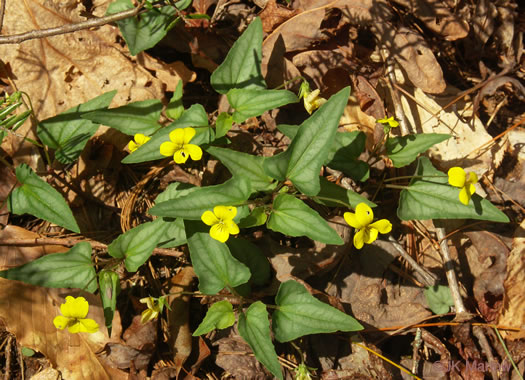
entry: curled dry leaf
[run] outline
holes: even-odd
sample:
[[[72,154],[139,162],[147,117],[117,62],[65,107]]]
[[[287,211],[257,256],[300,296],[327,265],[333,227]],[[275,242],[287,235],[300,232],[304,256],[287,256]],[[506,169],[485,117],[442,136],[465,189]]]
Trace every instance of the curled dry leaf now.
[[[277,4],[275,0],[268,0],[265,6],[263,11],[259,15],[261,19],[264,33],[269,33],[273,31],[276,27],[300,12],[296,10],[291,10],[281,6]]]
[[[432,51],[428,46],[422,36],[406,28],[401,28],[397,31],[391,24],[385,23],[375,25],[375,30],[383,45],[387,48],[389,55],[397,61],[399,65],[407,74],[409,80],[417,88],[427,93],[437,94],[441,93],[445,90],[446,86],[443,76],[443,72]]]
[[[504,145],[497,144],[487,149],[477,150],[493,138],[487,133],[483,124],[477,117],[467,121],[465,118],[472,116],[472,103],[461,100],[457,101],[454,105],[443,111],[443,107],[456,97],[450,96],[440,98],[427,96],[421,89],[410,90],[413,100],[400,93],[402,106],[406,117],[413,129],[411,133],[444,133],[453,135],[454,137],[432,147],[429,151],[431,157],[438,158],[442,169],[447,169],[454,166],[461,166],[467,170],[475,171],[480,177],[491,168],[499,167],[504,154]]]
[[[506,337],[513,340],[525,338],[525,330],[522,329],[525,324],[525,290],[525,220],[515,231],[512,250],[507,260],[507,273],[504,282],[505,291],[502,309],[498,319],[498,324],[506,326],[516,327],[522,330],[518,332],[511,332],[505,333]]]
[[[493,33],[494,29],[495,19],[498,13],[496,7],[492,1],[488,0],[479,0],[476,5],[475,11],[471,21],[473,32],[476,37],[482,44],[486,43]]]
[[[408,11],[425,23],[425,24],[429,29],[438,34],[448,41],[454,41],[466,37],[469,32],[469,24],[451,12],[446,2],[439,0],[394,0],[399,4],[407,8]]]
[[[30,40],[17,45],[0,45],[0,55],[5,63],[9,64],[13,74],[11,78],[18,89],[27,93],[31,99],[37,119],[41,120],[50,117],[113,89],[119,90],[112,103],[113,108],[130,102],[153,98],[159,99],[163,97],[165,79],[168,83],[168,87],[174,87],[176,76],[189,80],[193,77],[185,69],[178,74],[179,67],[175,64],[164,66],[159,62],[155,62],[155,76],[136,58],[130,57],[127,47],[119,44],[119,32],[117,27],[110,25],[100,27],[42,39]],[[84,21],[85,17],[80,16],[85,9],[82,3],[57,1],[30,0],[12,2],[6,10],[2,32],[8,35]],[[30,150],[22,138],[10,134],[3,145],[11,156],[23,146]],[[100,16],[104,14],[109,2],[99,0],[93,2],[93,13]],[[19,134],[31,136],[29,123],[18,130]],[[154,59],[147,59],[150,66],[154,64]]]

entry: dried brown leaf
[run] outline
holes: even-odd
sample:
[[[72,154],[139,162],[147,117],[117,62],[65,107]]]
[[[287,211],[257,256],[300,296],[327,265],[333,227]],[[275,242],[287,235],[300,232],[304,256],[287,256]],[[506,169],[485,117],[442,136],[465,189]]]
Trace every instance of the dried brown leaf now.
[[[180,294],[178,295],[169,297],[170,310],[168,310],[168,320],[170,339],[169,339],[171,348],[174,355],[174,360],[177,371],[177,377],[184,363],[192,351],[192,336],[189,325],[189,307],[190,297],[187,295]],[[188,266],[183,268],[179,273],[171,279],[171,284],[170,293],[189,292],[193,291],[193,283],[196,276],[193,268]]]
[[[506,326],[516,327],[522,330],[518,332],[511,332],[505,333],[508,338],[513,340],[525,338],[525,330],[523,330],[525,323],[525,289],[525,220],[516,230],[514,234],[513,247],[507,260],[507,273],[504,283],[505,293],[501,313],[498,319],[498,324]]]
[[[277,4],[275,0],[269,0],[263,10],[259,16],[262,22],[263,30],[265,33],[269,33],[273,31],[276,27],[289,19],[300,12],[296,10],[291,10],[281,6]]]
[[[448,41],[454,41],[466,37],[469,31],[469,26],[467,22],[461,19],[451,12],[446,2],[439,0],[394,0],[399,4],[403,5],[405,7],[418,18],[425,23],[428,28],[434,32],[440,35]]]
[[[437,94],[441,93],[445,90],[446,86],[443,76],[443,72],[432,51],[428,46],[422,36],[404,27],[396,31],[391,25],[385,24],[379,24],[375,26],[380,36],[381,41],[388,50],[391,57],[395,58],[399,65],[407,74],[408,78],[415,87],[427,93]]]
[[[110,340],[104,325],[104,315],[100,297],[90,294],[69,289],[49,289],[26,284],[16,281],[0,279],[0,314],[7,329],[14,334],[21,345],[42,353],[62,374],[62,378],[76,380],[111,379],[107,369],[103,366],[96,354],[101,351]],[[68,295],[77,296],[81,295],[87,299],[90,305],[88,317],[94,319],[101,327],[97,333],[91,334],[72,334],[65,330],[57,330],[53,324],[53,318],[60,314],[59,307]],[[120,333],[120,319],[116,313],[113,323],[113,337],[117,337]]]

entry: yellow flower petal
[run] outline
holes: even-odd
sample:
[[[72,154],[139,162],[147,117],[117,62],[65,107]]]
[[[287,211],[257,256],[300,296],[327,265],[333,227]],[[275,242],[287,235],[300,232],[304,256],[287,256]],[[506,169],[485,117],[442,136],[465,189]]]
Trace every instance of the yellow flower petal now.
[[[159,313],[155,311],[150,309],[147,309],[143,311],[141,315],[141,323],[145,324],[146,323],[152,320],[156,319]]]
[[[163,142],[160,146],[160,154],[164,156],[173,156],[175,152],[177,149],[177,145],[169,141],[165,142]]]
[[[454,167],[448,170],[448,181],[450,185],[461,188],[464,187],[466,179],[466,174],[464,170],[462,168],[458,167]]]
[[[227,228],[228,233],[234,235],[238,234],[240,232],[239,228],[236,223],[232,220],[228,221],[226,221],[225,224]]]
[[[81,332],[92,333],[97,332],[99,328],[98,324],[93,320],[91,319],[78,319],[80,320],[75,320],[74,323],[70,323],[68,327],[68,331],[71,333],[77,333]]]
[[[214,239],[224,243],[228,240],[229,236],[226,226],[220,223],[213,225],[210,230],[210,236]]]
[[[344,218],[347,223],[348,224],[352,227],[356,229],[360,229],[363,227],[359,222],[357,219],[355,214],[351,212],[345,212],[344,214]]]
[[[135,141],[130,141],[128,144],[128,148],[130,152],[133,152],[138,149],[139,145],[134,142]]]
[[[478,178],[476,174],[477,173],[471,172],[469,174],[468,172],[468,177],[469,177],[467,181],[471,184],[474,184],[478,182]]]
[[[69,318],[63,317],[65,316],[59,315],[61,316],[57,316],[53,319],[53,323],[56,328],[62,330],[67,326],[69,322]]]
[[[172,142],[178,146],[182,146],[184,143],[184,138],[185,134],[184,129],[179,128],[174,130],[169,133],[169,137]]]
[[[237,208],[233,206],[215,206],[213,211],[217,218],[222,221],[234,219],[237,213]]]
[[[373,223],[368,227],[376,229],[382,234],[385,234],[390,232],[392,229],[392,224],[386,219],[382,219]]]
[[[201,219],[205,224],[211,226],[220,222],[219,221],[219,220],[212,211],[206,211],[202,214]]]
[[[182,164],[186,162],[190,156],[189,155],[184,149],[180,149],[174,152],[174,161],[178,164]]]
[[[147,136],[141,133],[139,133],[134,135],[134,139],[135,141],[139,146],[144,144],[151,139]]]
[[[190,127],[188,127],[183,129],[184,133],[183,142],[184,145],[188,144],[195,135],[196,133],[195,129]]]
[[[60,306],[60,308],[62,315],[68,318],[73,318],[78,319],[85,318],[88,313],[89,307],[88,303],[84,297],[79,297],[75,298],[71,296],[66,296],[66,302]]]
[[[365,239],[365,228],[358,230],[354,235],[353,241],[354,245],[357,249],[361,249],[363,247]]]
[[[191,159],[195,161],[199,160],[202,158],[202,154],[203,154],[202,150],[198,145],[190,144],[186,144],[184,147],[185,152],[190,155]]]
[[[366,229],[365,227],[364,239],[365,243],[370,244],[374,242],[377,239],[378,235],[378,230],[375,228],[367,227]]]
[[[372,210],[366,203],[362,202],[356,206],[356,213],[355,211],[356,218],[361,227],[362,226],[367,226],[373,221],[373,217],[374,215]]]
[[[471,193],[468,191],[467,187],[463,187],[460,192],[459,195],[459,199],[462,204],[467,205],[468,205],[471,197]],[[474,185],[469,185],[472,186]]]

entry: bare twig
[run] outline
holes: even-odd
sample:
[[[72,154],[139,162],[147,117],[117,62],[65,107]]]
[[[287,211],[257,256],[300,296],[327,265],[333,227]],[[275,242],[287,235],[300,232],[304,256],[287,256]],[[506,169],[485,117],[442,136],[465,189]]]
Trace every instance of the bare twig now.
[[[467,311],[463,303],[460,293],[458,284],[453,265],[453,261],[451,260],[448,248],[445,230],[443,227],[436,227],[437,236],[440,241],[441,252],[444,263],[446,274],[447,279],[453,300],[456,311],[456,321],[466,320],[470,319],[470,315]]]
[[[399,253],[418,274],[420,274],[426,286],[430,287],[436,285],[438,280],[434,274],[429,272],[424,268],[420,266],[392,236],[389,236],[389,240],[395,248]]]
[[[5,12],[6,2],[8,0],[1,0],[2,2],[1,6],[0,7],[0,34],[3,26],[3,21]]]
[[[28,31],[24,33],[6,36],[0,36],[0,44],[17,44],[28,40],[44,38],[59,35],[65,34],[86,29],[105,25],[117,21],[135,16],[142,12],[141,6],[107,16],[98,18],[93,18],[82,22],[71,24],[67,24],[57,27],[45,29]],[[5,5],[5,0],[3,0],[2,5]]]
[[[489,343],[487,339],[481,326],[473,326],[473,333],[476,337],[481,348],[486,357],[489,364],[494,363],[496,361],[494,357]],[[494,366],[489,365],[490,370],[493,380],[497,380],[499,377]]]
[[[24,239],[14,238],[0,239],[0,246],[33,246],[54,245],[58,245],[67,247],[71,247],[81,242],[87,242],[91,244],[92,248],[97,249],[107,249],[107,245],[97,241],[91,240],[51,238],[45,237],[35,238]],[[159,255],[177,257],[183,256],[185,252],[172,250],[170,249],[156,248],[152,251],[154,255]]]

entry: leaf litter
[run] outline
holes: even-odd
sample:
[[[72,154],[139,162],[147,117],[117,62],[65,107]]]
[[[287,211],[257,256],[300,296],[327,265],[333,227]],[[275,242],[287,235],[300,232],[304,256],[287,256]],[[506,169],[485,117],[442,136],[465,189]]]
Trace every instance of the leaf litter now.
[[[482,224],[467,226],[455,221],[447,223],[454,266],[460,275],[463,295],[482,322],[521,329],[517,331],[501,331],[522,373],[524,364],[523,301],[523,206],[522,190],[509,184],[523,182],[523,135],[506,133],[496,141],[492,140],[524,116],[522,50],[515,2],[494,3],[480,0],[472,4],[416,0],[397,0],[393,3],[369,0],[352,1],[298,0],[289,5],[271,0],[252,6],[221,1],[195,1],[193,7],[198,12],[211,14],[212,20],[192,20],[175,28],[159,46],[170,46],[174,51],[153,50],[131,58],[115,25],[13,45],[0,45],[3,66],[12,71],[1,79],[28,93],[40,121],[112,89],[118,90],[111,108],[142,99],[165,99],[180,79],[186,84],[185,97],[209,97],[209,88],[201,78],[217,67],[249,19],[260,13],[264,25],[263,74],[271,89],[302,74],[327,97],[352,83],[352,95],[341,121],[341,129],[365,131],[369,149],[383,138],[375,120],[397,112],[394,92],[398,93],[401,108],[413,133],[449,133],[455,137],[437,145],[429,155],[441,170],[457,165],[477,172],[484,190],[492,200],[512,213],[514,223],[505,227]],[[40,315],[55,315],[68,290],[48,289],[1,280],[0,316],[5,330],[14,334],[19,345],[36,350],[66,378],[182,378],[185,372],[197,377],[265,378],[269,375],[232,328],[197,339],[190,336],[214,299],[202,298],[202,306],[184,297],[173,297],[167,320],[140,325],[141,298],[165,288],[173,292],[195,290],[191,268],[172,258],[159,256],[134,275],[121,273],[123,292],[130,301],[119,301],[119,309],[127,313],[121,320],[118,312],[111,337],[104,332],[85,338],[58,331]],[[377,241],[356,255],[347,244],[336,248],[301,238],[286,239],[256,230],[251,238],[265,250],[279,281],[291,277],[308,282],[311,291],[357,317],[368,328],[359,336],[365,346],[409,367],[414,366],[411,343],[420,334],[421,344],[433,353],[420,361],[420,373],[428,370],[437,359],[461,361],[458,372],[454,368],[448,377],[465,375],[465,361],[486,356],[485,348],[477,348],[474,327],[412,326],[429,320],[431,314],[423,294],[423,279],[409,270],[390,242]],[[127,138],[101,127],[67,181],[77,185],[59,188],[77,208],[73,210],[80,225],[94,238],[105,242],[121,231],[122,218],[141,218],[117,213],[149,168],[132,171],[119,164]],[[308,364],[324,379],[351,377],[399,378],[399,371],[360,346],[349,343],[343,336],[313,335],[299,341]],[[12,34],[84,20],[85,11],[102,17],[109,2],[95,0],[88,9],[81,3],[30,0],[11,4],[5,14],[3,34]],[[271,151],[285,147],[275,124],[297,122],[298,108],[292,107],[266,114],[247,128],[236,129],[244,149]],[[405,231],[396,236],[421,264],[443,279],[444,274],[432,223],[404,223]],[[56,236],[58,230],[27,218],[15,217],[2,210],[0,241]],[[10,134],[1,147],[12,163],[26,162],[36,171],[44,168],[38,152],[22,136],[34,138],[34,125],[28,122],[17,134]],[[65,248],[54,245],[23,247],[1,245],[2,269],[7,268]],[[162,173],[161,180],[145,181],[137,200],[145,211],[176,169]],[[197,166],[175,176],[185,182],[219,184],[221,165],[208,168],[204,177]],[[476,93],[463,93],[487,78],[488,71],[500,72],[503,65],[508,73]],[[90,300],[90,316],[103,326],[103,312],[99,297],[85,294]],[[486,329],[493,356],[499,363],[507,359],[492,330]],[[291,369],[298,364],[292,353],[281,347],[282,364]],[[14,183],[11,175],[3,175],[1,199]],[[275,294],[277,282],[256,291],[261,297]],[[394,65],[396,83],[389,83],[386,65]],[[216,109],[219,100],[213,97],[207,100]],[[328,209],[319,206],[319,211],[329,216]],[[386,170],[380,163],[371,170]],[[144,294],[133,293],[138,284]],[[352,237],[341,232],[347,243]]]

